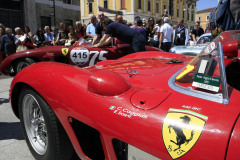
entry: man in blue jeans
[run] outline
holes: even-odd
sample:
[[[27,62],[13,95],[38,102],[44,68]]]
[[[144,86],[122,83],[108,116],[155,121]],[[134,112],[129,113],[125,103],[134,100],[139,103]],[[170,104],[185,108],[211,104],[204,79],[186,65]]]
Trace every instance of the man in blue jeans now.
[[[114,22],[110,19],[105,17],[102,22],[102,25],[105,30],[105,33],[98,44],[94,45],[94,47],[100,47],[107,44],[111,41],[111,37],[115,37],[119,39],[121,42],[125,43],[130,44],[131,53],[146,51],[145,47],[145,43],[146,41],[143,35],[140,33],[129,27],[125,25],[120,23]]]

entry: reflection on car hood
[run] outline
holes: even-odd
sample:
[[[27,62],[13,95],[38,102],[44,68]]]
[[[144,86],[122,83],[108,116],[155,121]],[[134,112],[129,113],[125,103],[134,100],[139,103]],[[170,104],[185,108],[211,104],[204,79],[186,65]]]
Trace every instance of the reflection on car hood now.
[[[193,58],[189,56],[187,57],[171,57],[155,58],[133,59],[123,59],[114,63],[107,64],[103,65],[95,65],[90,67],[84,68],[87,70],[91,72],[95,72],[96,70],[103,69],[109,70],[119,74],[129,81],[132,85],[136,85],[143,86],[143,84],[147,84],[151,86],[153,88],[157,88],[162,89],[168,87],[167,83],[168,83],[169,78],[175,73],[186,65],[186,64]],[[183,62],[181,63],[170,63],[168,62],[174,59],[178,60]],[[132,77],[129,76],[129,70],[134,72],[137,74]],[[158,79],[160,80],[155,82],[157,83],[152,83],[152,79]],[[163,84],[164,81],[164,86]]]
[[[170,52],[176,53],[179,54],[184,54],[191,55],[192,52],[192,55],[196,55],[202,51],[208,44],[208,43],[204,44],[200,44],[191,46],[176,46],[172,48],[171,48]]]

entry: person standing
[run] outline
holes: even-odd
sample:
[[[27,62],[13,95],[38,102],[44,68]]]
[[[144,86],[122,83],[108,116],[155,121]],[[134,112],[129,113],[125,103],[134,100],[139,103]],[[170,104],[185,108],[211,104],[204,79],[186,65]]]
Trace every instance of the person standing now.
[[[41,47],[45,46],[46,42],[44,34],[42,28],[38,28],[36,32],[36,34],[33,39],[34,39],[34,41],[37,46],[37,47]]]
[[[122,15],[116,15],[116,17],[115,21],[119,23],[123,23],[124,24],[123,18]]]
[[[145,48],[145,40],[144,36],[140,33],[129,27],[121,23],[115,22],[114,22],[110,19],[105,17],[102,22],[103,26],[104,30],[105,28],[105,33],[98,44],[94,45],[94,47],[100,47],[106,44],[108,44],[111,39],[111,37],[115,37],[119,39],[122,42],[128,44],[130,44],[131,53],[139,52],[147,50]]]
[[[64,45],[67,40],[69,39],[68,34],[69,33],[67,29],[66,30],[66,25],[64,23],[60,23],[60,27],[61,29],[59,33],[59,45]]]
[[[146,40],[146,30],[142,27],[143,25],[143,23],[141,19],[137,20],[136,26],[132,28],[143,35]]]
[[[59,28],[53,27],[52,32],[53,30],[53,38],[52,42],[53,46],[58,45],[59,40],[59,36],[58,29]]]
[[[208,21],[205,31],[205,33],[211,33],[210,23]]]
[[[195,23],[195,28],[192,32],[192,37],[195,44],[196,44],[197,40],[199,39],[202,34],[204,34],[204,30],[200,27],[200,22],[199,21]]]
[[[45,32],[44,37],[45,35],[45,39],[48,45],[52,45],[51,44],[53,40],[53,34],[54,33],[50,32],[50,30],[49,26],[45,26],[44,28]]]
[[[4,57],[6,57],[16,52],[15,38],[12,33],[12,29],[10,28],[6,28],[5,30],[6,34],[2,36],[1,49],[4,53]]]
[[[168,11],[169,10],[165,9],[163,14],[162,15],[162,19],[165,19],[163,18],[168,17]]]
[[[66,41],[65,46],[69,46],[74,44],[77,40],[76,32],[75,31],[73,27],[74,26],[69,26],[68,28],[69,32],[68,35],[69,39]]]
[[[16,27],[15,30],[16,35],[15,36],[15,43],[17,48],[19,46],[17,45],[22,45],[21,38],[22,37],[23,37],[22,31],[20,27]]]
[[[36,44],[34,43],[33,36],[32,32],[30,32],[30,28],[27,26],[25,26],[23,30],[24,31],[24,35],[25,39],[23,42],[23,45],[27,47],[29,49],[34,49]]]
[[[164,25],[161,27],[160,32],[159,48],[160,48],[166,52],[170,52],[169,51],[173,44],[173,28],[169,25],[170,21],[170,18],[166,17],[164,19]]]
[[[4,30],[1,26],[0,29],[0,50],[1,48],[1,41],[4,34]]]
[[[91,18],[91,22],[87,27],[86,32],[86,36],[88,36],[90,38],[94,38],[96,29],[96,27],[97,23],[96,25],[97,20],[95,15],[94,14]]]
[[[162,18],[160,18],[156,20],[155,30],[154,39],[154,47],[158,47],[159,45],[160,34],[160,30],[162,23]]]
[[[152,46],[154,45],[154,41],[153,37],[155,33],[156,29],[154,28],[155,26],[155,21],[153,17],[150,17],[148,20],[148,25],[146,29],[147,33],[147,38],[146,36],[147,41],[147,45]]]
[[[179,19],[181,20],[178,20],[178,25],[175,30],[174,39],[174,45],[178,46],[179,45],[187,45],[188,43],[189,38],[188,35],[188,29],[184,27],[183,22],[184,24],[184,20],[183,19]]]
[[[99,42],[99,41],[102,37],[104,34],[104,30],[102,24],[102,20],[103,20],[105,16],[103,12],[99,12],[98,17],[100,21],[101,22],[97,23],[94,37],[92,43],[93,45]]]
[[[79,21],[77,21],[76,24],[76,29],[75,33],[76,31],[77,40],[79,40],[81,38],[85,38],[86,36],[86,29],[83,24]]]

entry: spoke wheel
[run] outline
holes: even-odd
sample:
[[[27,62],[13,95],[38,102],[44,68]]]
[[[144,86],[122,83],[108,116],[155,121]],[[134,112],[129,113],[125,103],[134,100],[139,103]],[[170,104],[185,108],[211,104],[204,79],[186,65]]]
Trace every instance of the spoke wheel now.
[[[57,117],[54,112],[51,108],[41,96],[34,90],[28,87],[21,88],[18,105],[20,119],[23,130],[24,136],[29,149],[36,160],[69,160],[73,158],[76,154],[70,141],[65,131]],[[75,160],[79,158],[74,158]]]
[[[18,60],[14,67],[14,70],[15,74],[16,74],[26,67],[32,64],[36,63],[36,61],[30,58],[26,58],[24,59]]]
[[[16,68],[16,72],[18,73],[19,72],[24,68],[30,65],[28,63],[24,61],[21,61],[17,63]]]
[[[38,154],[43,155],[45,154],[48,146],[47,139],[47,133],[45,121],[40,107],[38,103],[34,97],[32,95],[28,94],[24,96],[22,105],[22,109],[24,124],[28,138],[33,148]]]

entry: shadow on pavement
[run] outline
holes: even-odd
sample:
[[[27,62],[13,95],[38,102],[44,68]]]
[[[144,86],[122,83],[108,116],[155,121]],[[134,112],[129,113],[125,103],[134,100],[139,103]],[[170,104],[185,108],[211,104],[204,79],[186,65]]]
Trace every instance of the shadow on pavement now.
[[[11,139],[24,140],[24,136],[23,135],[21,126],[20,122],[0,122],[0,140],[6,140]]]
[[[4,103],[9,103],[9,99],[0,98],[0,105]]]

